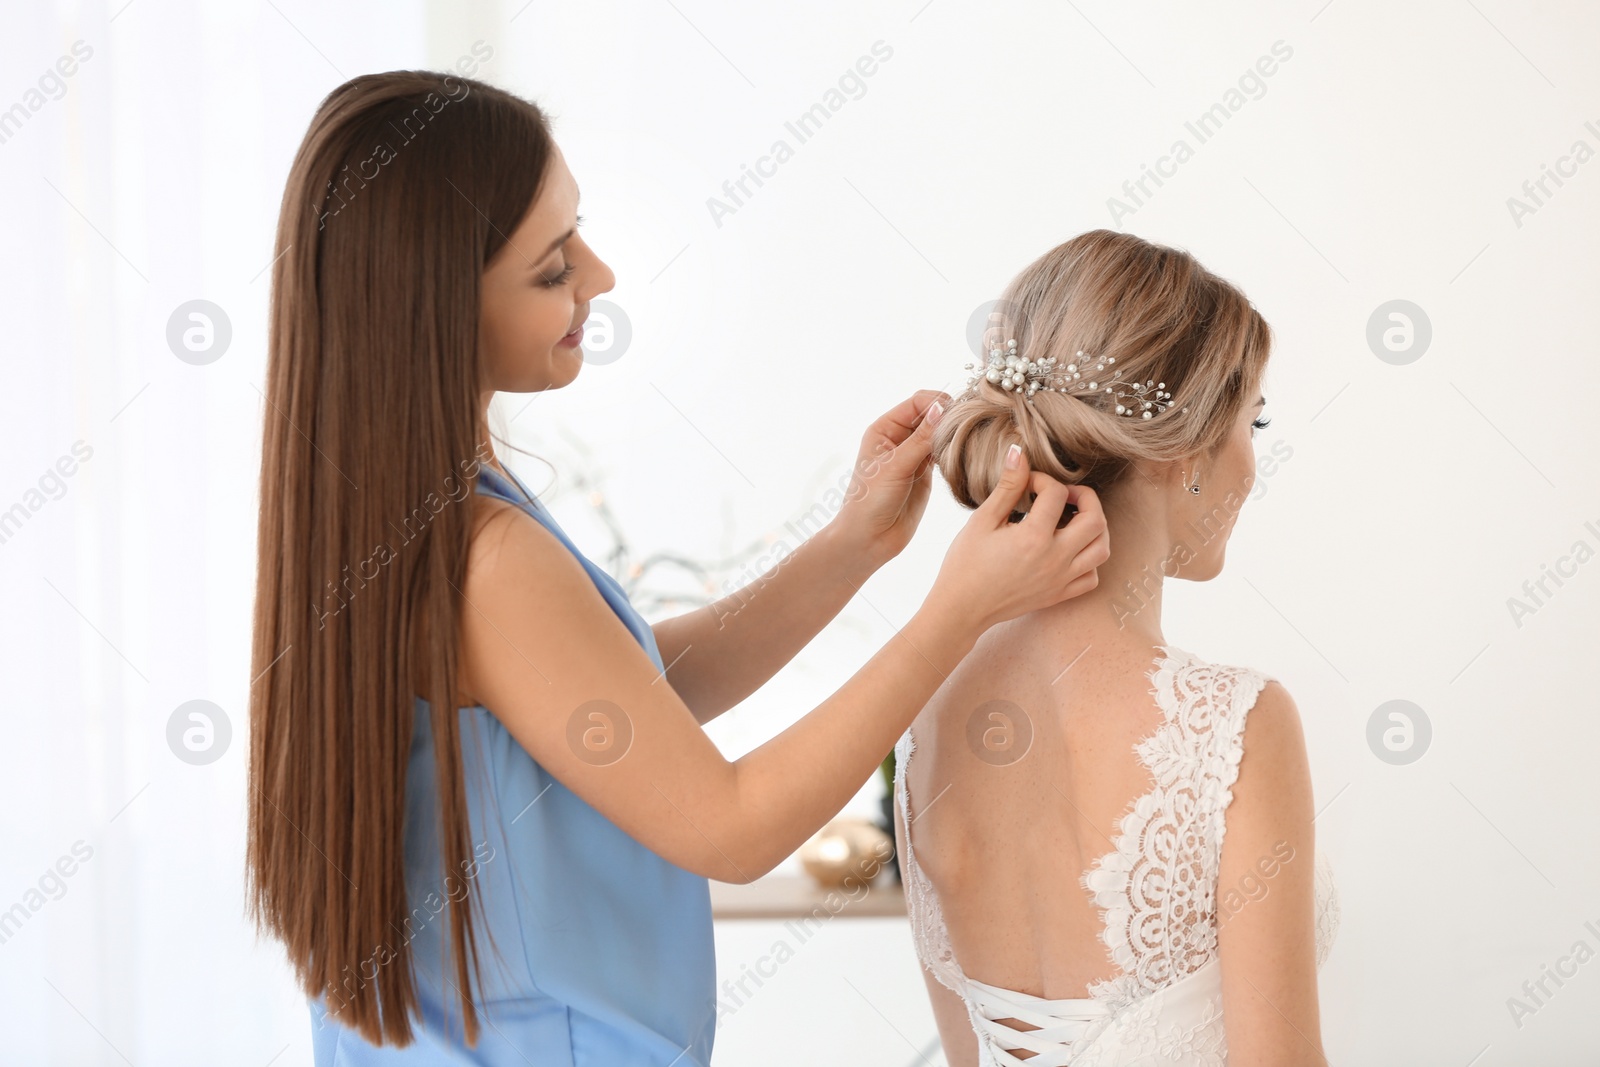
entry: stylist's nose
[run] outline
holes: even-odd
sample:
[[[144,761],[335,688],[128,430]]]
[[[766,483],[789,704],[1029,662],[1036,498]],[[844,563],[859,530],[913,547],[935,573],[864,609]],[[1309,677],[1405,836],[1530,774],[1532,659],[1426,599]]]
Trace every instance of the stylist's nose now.
[[[585,245],[584,250],[590,261],[589,269],[584,272],[584,284],[579,295],[581,300],[586,301],[594,297],[612,290],[615,284],[615,276],[609,265]]]

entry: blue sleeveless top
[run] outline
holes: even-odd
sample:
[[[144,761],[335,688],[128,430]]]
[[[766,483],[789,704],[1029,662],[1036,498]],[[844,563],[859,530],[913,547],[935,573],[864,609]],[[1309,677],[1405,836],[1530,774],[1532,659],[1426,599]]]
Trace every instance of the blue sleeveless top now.
[[[321,997],[310,1001],[316,1067],[447,1065],[570,1067],[708,1067],[716,1022],[714,949],[708,882],[649,851],[555,779],[480,705],[458,708],[472,850],[467,870],[445,875],[438,848],[434,757],[427,701],[418,697],[407,777],[405,848],[411,920],[390,946],[374,952],[345,982],[352,991],[373,977],[397,942],[409,939],[421,1014],[413,1017],[414,1042],[406,1048],[376,1047],[328,1016]],[[663,664],[650,627],[632,606],[619,583],[580,552],[540,502],[513,476],[515,487],[484,463],[475,489],[517,505],[547,528],[578,558],[598,589],[659,670]],[[483,892],[474,902],[483,987],[475,996],[480,1028],[476,1047],[466,1047],[448,946],[448,900],[460,900],[471,879]]]

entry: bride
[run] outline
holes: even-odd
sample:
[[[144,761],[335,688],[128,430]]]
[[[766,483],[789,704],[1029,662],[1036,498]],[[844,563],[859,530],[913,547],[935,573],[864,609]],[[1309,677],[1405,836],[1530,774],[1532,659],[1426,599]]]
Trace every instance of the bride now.
[[[1323,1065],[1316,976],[1337,927],[1337,900],[1326,864],[1314,849],[1312,791],[1299,713],[1284,685],[1254,668],[1213,663],[1166,641],[1161,624],[1163,578],[1208,581],[1221,571],[1227,538],[1253,483],[1270,329],[1242,292],[1179,251],[1104,229],[1080,235],[1042,255],[1011,282],[988,335],[987,359],[935,429],[932,454],[957,500],[971,509],[986,499],[1010,447],[1021,446],[1031,467],[1100,494],[1112,548],[1093,591],[990,629],[926,706],[896,747],[897,835],[912,931],[948,1061],[952,1066]]]

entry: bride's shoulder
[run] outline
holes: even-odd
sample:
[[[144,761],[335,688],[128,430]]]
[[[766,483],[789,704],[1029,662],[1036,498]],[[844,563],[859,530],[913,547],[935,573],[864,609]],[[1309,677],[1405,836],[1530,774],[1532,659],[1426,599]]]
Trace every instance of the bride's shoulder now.
[[[1253,699],[1241,702],[1227,760],[1236,766],[1236,792],[1242,787],[1245,808],[1252,806],[1254,797],[1270,803],[1288,802],[1289,797],[1310,804],[1310,777],[1308,756],[1300,712],[1288,689],[1277,679],[1265,677]]]
[[[1243,740],[1253,748],[1275,748],[1279,742],[1300,741],[1300,714],[1294,699],[1281,681],[1266,671],[1253,667],[1241,665],[1223,665],[1218,669],[1229,678]]]
[[[1245,727],[1246,736],[1252,745],[1275,742],[1292,743],[1303,753],[1303,734],[1298,706],[1285,686],[1277,679],[1263,676],[1263,681],[1250,708]]]
[[[1280,700],[1287,699],[1287,693],[1280,682],[1269,672],[1247,665],[1211,661],[1176,645],[1167,644],[1156,646],[1161,652],[1153,676],[1158,685],[1173,685],[1194,694],[1213,698],[1226,697],[1245,708],[1254,700],[1259,700],[1269,688],[1275,690],[1272,699]]]
[[[1231,722],[1232,733],[1240,744],[1272,750],[1284,744],[1303,744],[1298,707],[1285,685],[1270,672],[1248,665],[1210,661],[1176,646],[1161,646],[1164,654],[1154,676],[1157,687],[1170,686],[1182,699],[1203,700],[1212,706],[1207,717],[1215,727]]]

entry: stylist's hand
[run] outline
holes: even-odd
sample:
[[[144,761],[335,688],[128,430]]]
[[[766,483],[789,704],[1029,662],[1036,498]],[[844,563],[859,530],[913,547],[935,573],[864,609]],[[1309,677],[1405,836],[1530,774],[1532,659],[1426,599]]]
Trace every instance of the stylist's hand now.
[[[874,422],[864,434],[845,501],[833,524],[852,549],[878,566],[897,555],[908,544],[927,506],[932,479],[930,442],[933,425],[937,420],[936,405],[952,403],[948,393],[922,389]]]
[[[1089,487],[1064,484],[1046,474],[1031,472],[1021,448],[1014,448],[996,487],[970,518],[950,546],[924,606],[974,619],[980,633],[996,623],[1036,611],[1097,587],[1097,567],[1109,557],[1109,534],[1098,497]],[[1036,496],[1020,523],[1008,520],[1030,489]],[[1064,526],[1057,526],[1069,502],[1078,508]]]

